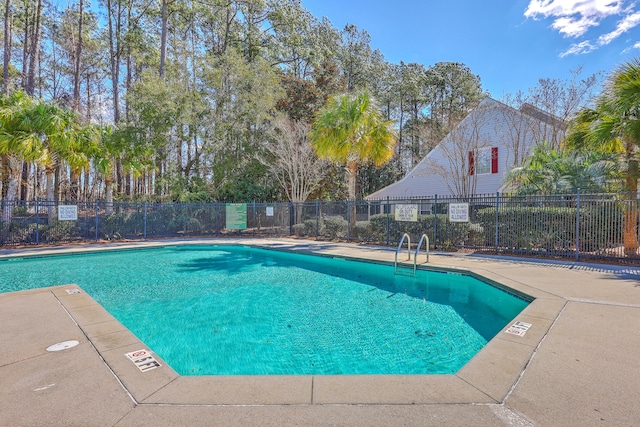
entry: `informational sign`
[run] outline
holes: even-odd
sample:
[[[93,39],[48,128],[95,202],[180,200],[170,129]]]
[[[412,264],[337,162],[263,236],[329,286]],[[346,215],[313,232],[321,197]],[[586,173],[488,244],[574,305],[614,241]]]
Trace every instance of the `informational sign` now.
[[[505,332],[508,333],[519,336],[524,336],[528,330],[532,325],[533,324],[517,321],[515,323],[508,328]]]
[[[58,205],[58,220],[63,221],[74,221],[78,219],[78,214],[77,205]]]
[[[226,229],[231,230],[243,230],[247,228],[247,207],[246,203],[226,203]]]
[[[145,372],[156,368],[162,366],[153,356],[148,350],[144,349],[124,354],[125,356],[131,360],[140,370],[140,371]]]
[[[449,222],[469,222],[469,203],[450,203],[449,206]]]
[[[272,206],[267,206],[266,209],[266,216],[269,217],[273,217],[274,215],[274,207]]]
[[[418,204],[396,204],[395,207],[395,221],[412,222],[418,222]]]

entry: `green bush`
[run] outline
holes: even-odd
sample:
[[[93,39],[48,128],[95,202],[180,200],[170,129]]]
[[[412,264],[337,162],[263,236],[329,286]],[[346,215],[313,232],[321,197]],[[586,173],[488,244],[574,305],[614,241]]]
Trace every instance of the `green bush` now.
[[[293,229],[294,235],[298,236],[299,237],[304,237],[306,236],[305,225],[304,223],[298,223],[300,224],[295,224],[293,225]]]
[[[198,234],[202,234],[202,232],[204,228],[202,224],[198,219],[193,217],[189,217],[187,220],[187,233]]]
[[[499,210],[497,219],[498,225],[498,245],[502,248],[561,252],[575,250],[576,236],[576,207],[540,207],[506,207]],[[579,226],[580,250],[590,252],[603,250],[618,244],[624,220],[624,211],[611,204],[593,206],[583,206],[580,210]],[[483,229],[482,234],[485,245],[491,246],[495,245],[496,215],[495,208],[480,209],[476,214],[476,219]]]
[[[147,216],[147,235],[155,234],[160,235],[175,235],[184,230],[184,219],[183,210],[178,207],[172,208],[161,208],[148,211]]]
[[[324,220],[324,235],[331,239],[343,239],[347,237],[348,225],[347,220],[340,216],[335,216],[331,217],[326,217]]]
[[[36,223],[26,223],[18,222],[4,223],[0,221],[0,244],[4,243],[4,238],[13,243],[30,243],[36,240]],[[39,225],[40,229],[42,229],[43,225]]]
[[[316,238],[316,229],[317,227],[319,236],[324,230],[324,220],[320,218],[317,222],[316,219],[309,219],[301,223],[295,224],[293,227],[294,234],[299,237],[305,237]]]
[[[28,208],[25,206],[17,206],[13,208],[13,216],[16,217],[24,217],[29,215]]]
[[[370,221],[357,221],[355,225],[354,234],[356,235],[351,238],[358,239],[364,241],[369,241],[373,240],[373,235]]]
[[[371,239],[375,241],[386,242],[387,222],[389,230],[389,242],[399,242],[405,232],[409,235],[413,244],[417,244],[423,233],[426,234],[430,240],[431,247],[435,245],[442,249],[452,249],[465,243],[469,237],[470,223],[451,223],[448,219],[448,215],[442,214],[435,215],[436,228],[436,239],[434,242],[434,215],[418,215],[418,222],[397,222],[393,216],[385,214],[374,215],[370,219]]]
[[[59,221],[55,220],[47,225],[41,225],[40,235],[42,241],[50,243],[60,242],[74,240],[74,237],[80,237],[74,232],[75,222],[73,221]]]

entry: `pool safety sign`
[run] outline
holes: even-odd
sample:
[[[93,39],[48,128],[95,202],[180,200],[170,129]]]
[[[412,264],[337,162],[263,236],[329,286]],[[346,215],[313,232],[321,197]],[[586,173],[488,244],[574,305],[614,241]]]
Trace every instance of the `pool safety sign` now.
[[[247,207],[246,203],[226,203],[226,229],[231,230],[243,230],[247,228]]]
[[[418,204],[396,204],[395,207],[395,221],[412,222],[418,222]]]
[[[524,336],[528,330],[528,329],[533,325],[528,323],[517,321],[515,323],[508,328],[505,332],[508,333],[519,336]]]
[[[449,222],[469,222],[469,203],[449,203]]]
[[[63,221],[74,221],[78,219],[78,212],[77,205],[58,205],[58,220]]]
[[[162,366],[151,354],[148,350],[142,349],[134,352],[126,353],[125,356],[131,360],[140,370],[140,371],[145,372]]]

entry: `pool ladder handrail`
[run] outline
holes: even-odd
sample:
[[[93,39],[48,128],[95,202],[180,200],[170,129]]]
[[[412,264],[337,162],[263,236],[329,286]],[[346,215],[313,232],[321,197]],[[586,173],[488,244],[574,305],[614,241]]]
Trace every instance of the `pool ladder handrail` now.
[[[413,266],[414,276],[416,275],[417,263],[417,262],[419,251],[423,241],[425,241],[425,247],[426,261],[424,262],[429,262],[429,239],[427,235],[426,234],[422,234],[421,238],[417,246],[414,257],[414,261]]]
[[[406,237],[407,240],[407,246],[408,260],[411,260],[411,247],[410,238],[409,234],[405,233],[404,234],[396,250],[395,254],[394,271],[394,275],[397,271],[398,259],[398,254]]]

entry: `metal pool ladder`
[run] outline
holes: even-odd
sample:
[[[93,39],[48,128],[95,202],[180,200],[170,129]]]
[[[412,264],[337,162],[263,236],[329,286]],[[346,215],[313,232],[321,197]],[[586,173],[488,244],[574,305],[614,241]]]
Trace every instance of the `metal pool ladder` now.
[[[411,247],[410,238],[409,234],[405,233],[404,234],[399,244],[395,253],[394,272],[394,274],[397,274],[398,268],[398,254],[406,238],[407,242],[407,248],[408,260],[411,260]]]
[[[423,241],[425,242],[425,249],[426,259],[425,263],[429,261],[429,239],[427,235],[423,234],[417,246],[414,257],[413,270],[414,276],[416,275],[417,261],[419,251]]]

